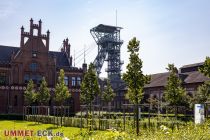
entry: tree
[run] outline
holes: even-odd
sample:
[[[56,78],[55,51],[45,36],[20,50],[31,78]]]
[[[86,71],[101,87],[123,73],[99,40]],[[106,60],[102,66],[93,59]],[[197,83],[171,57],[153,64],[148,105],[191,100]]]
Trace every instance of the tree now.
[[[81,91],[80,98],[82,102],[83,103],[89,105],[91,109],[91,107],[92,103],[96,96],[100,93],[99,86],[96,74],[96,71],[95,71],[93,63],[90,63],[88,70],[85,74],[84,78],[81,85]]]
[[[90,64],[87,71],[84,76],[84,78],[81,85],[81,90],[80,99],[83,104],[87,105],[88,109],[87,110],[87,124],[88,122],[88,118],[92,119],[91,115],[92,107],[92,103],[97,95],[100,94],[99,86],[98,81],[96,74],[96,71],[95,71],[93,63],[90,63]],[[89,130],[93,129],[92,128],[92,124],[91,122]]]
[[[64,75],[64,70],[62,69],[60,69],[59,77],[58,78],[58,82],[55,88],[55,101],[59,102],[57,103],[60,104],[61,108],[61,127],[62,125],[62,121],[63,111],[63,107],[64,101],[70,97],[71,95],[68,88],[65,84],[64,77],[65,73]]]
[[[199,69],[199,71],[209,78],[210,78],[210,57],[206,57],[206,59],[203,65],[203,67],[202,65]]]
[[[127,69],[126,73],[123,74],[123,79],[127,84],[128,88],[128,92],[127,92],[129,99],[135,106],[136,132],[138,136],[139,130],[139,125],[138,116],[139,112],[138,105],[142,99],[143,97],[143,89],[145,84],[149,83],[150,79],[150,76],[144,75],[141,69],[142,69],[142,61],[139,57],[139,52],[138,54],[139,48],[139,44],[140,42],[134,37],[133,39],[129,41],[129,43],[127,47],[130,54],[129,60],[129,64],[127,65]]]
[[[47,83],[44,77],[43,76],[39,90],[37,93],[37,99],[39,103],[44,104],[48,102],[49,102],[50,98],[50,94],[49,89],[47,86]]]
[[[205,102],[210,101],[210,81],[207,81],[205,82],[201,85],[198,87],[197,92],[195,92],[195,94],[192,100],[192,106],[196,103],[205,104]],[[199,71],[209,78],[210,78],[210,57],[206,57],[206,60],[205,60],[203,65],[199,68]]]
[[[24,98],[27,105],[31,105],[34,101],[35,103],[36,98],[36,94],[34,89],[34,85],[32,80],[31,79],[27,85],[27,87],[24,93]]]
[[[109,80],[107,80],[107,84],[103,92],[102,96],[102,100],[107,103],[109,104],[109,111],[110,109],[111,104],[110,104],[114,97],[116,96],[112,88]]]
[[[151,109],[154,107],[154,108],[158,108],[159,104],[159,99],[156,98],[152,96],[148,98],[147,101],[150,105]]]
[[[208,101],[210,101],[210,82],[208,81],[205,82],[205,83],[199,86],[196,93],[195,94],[193,100],[194,98],[193,102],[194,100],[193,104],[197,103],[202,104],[203,104]]]
[[[58,82],[55,88],[55,101],[57,101],[62,107],[64,102],[64,101],[71,96],[70,92],[69,92],[68,88],[65,84],[64,77],[64,70],[62,69],[60,69],[59,77],[58,78]]]
[[[170,74],[168,78],[167,84],[165,88],[164,95],[165,101],[167,101],[171,106],[175,106],[176,110],[175,111],[175,115],[177,118],[177,114],[178,108],[176,107],[180,105],[184,106],[187,106],[188,103],[187,102],[186,90],[181,86],[182,81],[181,80],[180,78],[179,80],[178,72],[177,68],[173,65],[175,64],[168,64],[168,68],[165,68],[168,70]]]

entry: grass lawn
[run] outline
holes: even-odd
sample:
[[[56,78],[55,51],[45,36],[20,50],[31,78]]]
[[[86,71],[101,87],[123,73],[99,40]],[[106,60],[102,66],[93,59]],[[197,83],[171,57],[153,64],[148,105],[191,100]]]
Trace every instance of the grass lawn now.
[[[167,128],[166,126],[160,126],[160,128],[157,128],[153,130],[145,129],[141,129],[140,131],[140,135],[138,136],[135,135],[135,130],[131,129],[126,131],[127,132],[114,131],[116,130],[108,131],[94,131],[88,132],[88,131],[84,129],[81,132],[80,128],[70,127],[61,127],[57,128],[57,127],[51,124],[38,124],[34,122],[20,121],[13,121],[3,120],[1,121],[0,122],[0,140],[23,140],[25,137],[25,140],[48,140],[46,136],[37,136],[38,132],[38,130],[52,130],[52,134],[57,134],[57,132],[63,133],[65,135],[62,137],[58,136],[53,138],[53,140],[68,140],[64,138],[66,137],[72,140],[135,140],[141,139],[148,140],[162,140],[166,139],[177,140],[209,140],[210,138],[210,121],[207,121],[205,124],[201,125],[196,125],[192,122],[187,123],[185,126],[179,126],[179,127],[172,130],[171,128]],[[8,132],[10,130],[28,130],[33,131],[33,136],[28,137],[18,136],[17,137],[13,136],[5,136],[5,131]],[[14,132],[11,133],[14,134]]]

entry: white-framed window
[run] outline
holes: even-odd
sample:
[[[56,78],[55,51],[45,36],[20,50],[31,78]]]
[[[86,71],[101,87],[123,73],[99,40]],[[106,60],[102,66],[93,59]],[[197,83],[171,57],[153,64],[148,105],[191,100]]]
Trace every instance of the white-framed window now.
[[[77,77],[77,85],[80,86],[81,84],[81,78],[79,77]]]
[[[72,86],[76,86],[76,77],[72,77]]]
[[[68,85],[69,80],[68,76],[65,76],[64,79],[65,85],[69,86]]]

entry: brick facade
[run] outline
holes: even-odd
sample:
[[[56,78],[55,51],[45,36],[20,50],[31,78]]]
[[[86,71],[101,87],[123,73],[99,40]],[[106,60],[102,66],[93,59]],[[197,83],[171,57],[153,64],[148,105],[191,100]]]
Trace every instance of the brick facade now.
[[[25,32],[23,27],[21,27],[21,32],[20,47],[2,46],[0,44],[0,104],[0,113],[21,113],[23,109],[24,102],[24,98],[23,94],[29,79],[32,79],[36,85],[38,87],[43,76],[46,80],[50,89],[51,94],[53,95],[55,87],[58,77],[60,69],[64,69],[65,73],[65,78],[66,84],[72,94],[72,98],[66,101],[66,105],[72,106],[74,111],[78,111],[80,108],[79,96],[80,90],[80,86],[83,76],[84,71],[87,69],[87,65],[83,63],[83,68],[72,67],[72,58],[70,54],[70,49],[71,47],[68,38],[63,41],[63,47],[61,48],[61,52],[57,52],[49,51],[50,41],[50,34],[49,30],[44,34],[42,34],[42,21],[40,20],[37,25],[33,23],[33,18],[30,21],[30,32]],[[49,105],[56,105],[52,100],[49,103]]]

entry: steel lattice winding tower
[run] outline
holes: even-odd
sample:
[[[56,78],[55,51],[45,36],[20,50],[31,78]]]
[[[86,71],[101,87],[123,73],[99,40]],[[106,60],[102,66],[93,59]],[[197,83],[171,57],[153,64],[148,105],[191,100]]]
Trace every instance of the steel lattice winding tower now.
[[[106,72],[108,73],[108,78],[110,79],[111,83],[116,83],[119,81],[121,81],[121,66],[123,63],[120,58],[120,49],[123,42],[124,41],[120,40],[120,30],[122,29],[121,27],[111,26],[101,24],[91,29],[90,32],[98,46],[98,54],[94,61],[94,65],[95,65],[98,76],[101,72],[101,69],[103,65],[104,61],[108,61],[108,68],[106,68]]]

